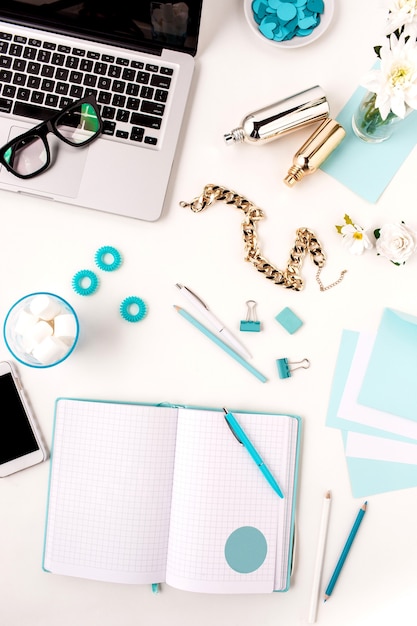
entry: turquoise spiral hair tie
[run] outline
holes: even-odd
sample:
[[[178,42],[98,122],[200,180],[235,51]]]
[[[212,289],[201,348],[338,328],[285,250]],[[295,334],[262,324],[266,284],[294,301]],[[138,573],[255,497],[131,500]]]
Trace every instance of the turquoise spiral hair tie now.
[[[75,292],[80,295],[85,296],[91,295],[97,290],[99,282],[98,278],[96,274],[90,270],[80,270],[73,276],[72,281],[72,286]]]
[[[138,322],[142,320],[145,316],[147,312],[147,307],[145,303],[141,298],[134,296],[130,296],[123,300],[120,306],[120,313],[123,318],[124,319],[129,322]]]
[[[95,256],[95,263],[101,270],[109,272],[113,271],[119,268],[122,262],[122,258],[120,252],[115,248],[111,246],[103,246],[96,251]],[[113,259],[108,263],[105,258],[109,256]]]

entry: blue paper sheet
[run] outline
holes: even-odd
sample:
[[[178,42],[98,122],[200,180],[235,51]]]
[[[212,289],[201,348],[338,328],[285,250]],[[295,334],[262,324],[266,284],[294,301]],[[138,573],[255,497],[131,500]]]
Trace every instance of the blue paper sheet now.
[[[396,491],[408,488],[413,488],[417,486],[417,466],[408,464],[396,463],[358,458],[346,457],[347,464],[353,497],[361,498],[391,491]]]
[[[351,485],[352,495],[358,498],[391,491],[409,488],[417,486],[417,466],[414,465],[346,457],[346,461]],[[347,420],[341,420],[337,415],[340,402],[358,340],[359,333],[352,331],[343,330],[337,360],[335,367],[326,420],[326,425],[341,428],[343,440],[345,444],[348,429],[365,433],[398,439],[402,438]]]
[[[417,421],[416,389],[417,377],[417,316],[386,308],[383,313],[368,366],[358,398],[359,403],[412,420]]]
[[[360,86],[352,96],[336,118],[346,131],[346,137],[331,155],[321,164],[321,169],[331,175],[358,195],[371,203],[375,203],[388,185],[417,142],[417,112],[413,112],[399,124],[390,138],[384,142],[377,144],[366,143],[354,134],[351,123],[353,113],[359,104],[366,90]]]

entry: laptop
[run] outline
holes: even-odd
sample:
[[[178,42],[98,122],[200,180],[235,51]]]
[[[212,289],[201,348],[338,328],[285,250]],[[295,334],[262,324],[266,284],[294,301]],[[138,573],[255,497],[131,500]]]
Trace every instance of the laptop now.
[[[0,171],[0,189],[142,220],[155,221],[161,217],[193,75],[203,0],[165,2],[117,0],[0,0],[0,146],[48,118],[71,102],[94,93],[103,121],[103,131],[99,138],[84,148],[70,147],[51,134],[47,135],[53,162],[50,168],[34,178],[20,180],[1,166]]]

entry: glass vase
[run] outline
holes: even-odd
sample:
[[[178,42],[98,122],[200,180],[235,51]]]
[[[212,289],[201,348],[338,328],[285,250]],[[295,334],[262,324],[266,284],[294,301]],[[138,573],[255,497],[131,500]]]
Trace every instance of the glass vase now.
[[[376,93],[368,91],[363,97],[358,107],[354,113],[352,119],[352,127],[355,134],[361,139],[366,142],[373,143],[379,143],[388,139],[392,134],[396,126],[402,119],[390,111],[385,120],[382,119],[379,109],[375,105],[376,97]]]

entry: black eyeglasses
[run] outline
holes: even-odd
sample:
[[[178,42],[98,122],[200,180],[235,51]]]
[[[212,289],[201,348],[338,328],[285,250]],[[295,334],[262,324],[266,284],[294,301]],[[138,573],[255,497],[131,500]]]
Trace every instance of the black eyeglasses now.
[[[9,142],[0,149],[0,162],[10,172],[19,178],[26,179],[36,176],[48,168],[51,163],[51,154],[47,138],[48,133],[53,133],[60,139],[71,146],[78,147],[86,146],[98,137],[102,131],[103,125],[97,103],[94,96],[89,96],[70,104],[47,120],[39,124],[32,129],[18,136]]]

